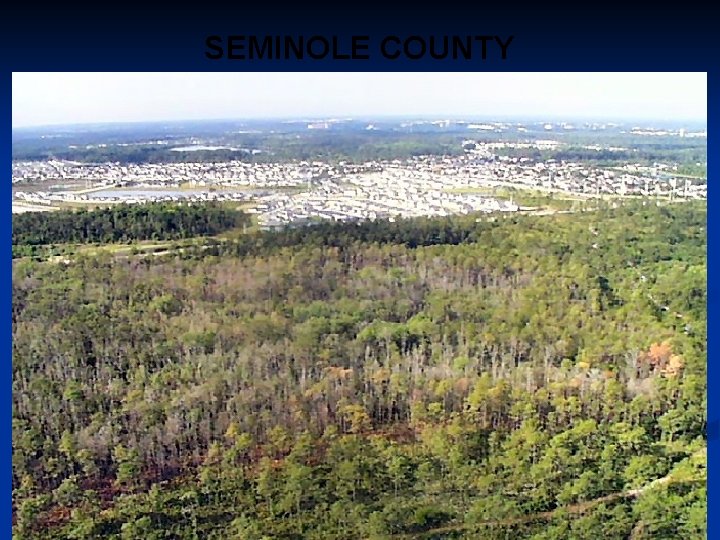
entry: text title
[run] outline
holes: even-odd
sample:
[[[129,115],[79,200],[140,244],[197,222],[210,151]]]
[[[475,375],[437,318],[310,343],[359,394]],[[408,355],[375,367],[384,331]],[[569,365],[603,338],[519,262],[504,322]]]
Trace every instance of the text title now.
[[[346,37],[317,35],[301,36],[209,35],[205,41],[205,57],[212,60],[369,60],[377,56],[387,60],[420,60],[424,59],[441,60],[506,60],[514,36],[482,35],[407,36],[389,35],[375,41],[366,35],[355,35]]]

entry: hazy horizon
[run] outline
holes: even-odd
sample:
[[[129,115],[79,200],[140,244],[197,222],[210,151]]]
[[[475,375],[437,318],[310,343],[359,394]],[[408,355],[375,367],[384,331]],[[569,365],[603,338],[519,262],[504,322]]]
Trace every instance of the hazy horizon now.
[[[392,118],[443,119],[524,120],[620,122],[650,121],[707,123],[707,74],[703,73],[346,73],[339,72],[260,73],[12,73],[12,129],[111,124],[190,122],[325,119],[334,118],[373,119]]]
[[[706,119],[681,118],[676,119],[654,118],[616,118],[541,116],[468,116],[423,114],[425,115],[378,115],[374,116],[366,115],[331,116],[265,117],[229,117],[207,118],[187,118],[144,120],[94,121],[68,123],[36,124],[13,126],[12,131],[73,128],[111,127],[150,125],[165,125],[189,123],[195,124],[212,123],[244,123],[269,122],[294,123],[317,122],[337,120],[358,122],[367,121],[435,121],[504,123],[558,123],[562,122],[575,123],[633,124],[637,122],[639,127],[665,127],[685,125],[707,128]]]

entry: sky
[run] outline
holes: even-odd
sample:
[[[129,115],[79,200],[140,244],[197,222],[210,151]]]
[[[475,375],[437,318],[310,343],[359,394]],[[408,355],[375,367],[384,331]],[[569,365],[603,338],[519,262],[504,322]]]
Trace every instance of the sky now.
[[[65,73],[12,73],[12,127],[62,124],[218,119],[416,116],[499,118],[508,116],[561,119],[586,118],[613,120],[634,119],[706,121],[707,101],[707,73],[406,73],[261,73],[239,72],[161,73]]]

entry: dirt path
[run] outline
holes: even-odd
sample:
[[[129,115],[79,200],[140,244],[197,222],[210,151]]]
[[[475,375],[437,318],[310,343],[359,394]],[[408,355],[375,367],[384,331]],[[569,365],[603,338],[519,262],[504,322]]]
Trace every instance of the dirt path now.
[[[669,472],[666,476],[656,479],[642,487],[613,493],[588,501],[560,507],[553,510],[498,520],[487,520],[478,522],[473,525],[502,526],[520,525],[540,521],[546,521],[552,519],[557,513],[564,512],[570,514],[583,514],[591,508],[602,503],[612,502],[620,499],[635,498],[660,485],[671,483],[685,483],[697,481],[697,479],[689,479],[673,480],[673,473]],[[412,534],[408,533],[390,536],[397,540],[406,539],[418,539],[445,533],[460,532],[468,528],[468,525],[451,525]],[[689,457],[697,457],[706,453],[707,448],[702,448],[694,453]]]

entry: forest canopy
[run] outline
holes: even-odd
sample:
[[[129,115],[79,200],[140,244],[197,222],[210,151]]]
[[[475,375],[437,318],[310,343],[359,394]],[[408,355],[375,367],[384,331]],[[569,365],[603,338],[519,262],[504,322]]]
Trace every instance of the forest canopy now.
[[[255,232],[222,241],[208,238],[158,257],[114,257],[111,252],[73,256],[61,263],[18,258],[13,262],[13,495],[16,538],[243,538],[248,539],[483,538],[704,538],[706,505],[706,207],[702,202],[657,206],[630,201],[616,207],[550,216],[511,216],[490,220],[472,216],[329,224],[272,232]]]
[[[167,203],[122,204],[90,210],[74,210],[70,209],[44,213],[36,212],[13,214],[12,231],[12,242],[13,246],[67,243],[107,243],[143,240],[171,240],[218,234],[248,222],[247,216],[241,212],[216,203],[196,204]]]

